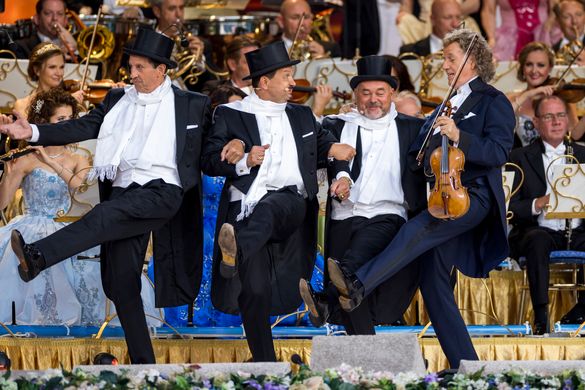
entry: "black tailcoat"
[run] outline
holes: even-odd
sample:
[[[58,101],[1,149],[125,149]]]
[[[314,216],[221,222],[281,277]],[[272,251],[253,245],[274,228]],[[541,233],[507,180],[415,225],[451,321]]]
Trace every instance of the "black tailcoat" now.
[[[310,278],[314,264],[316,249],[318,207],[317,199],[318,185],[316,171],[318,166],[324,167],[327,163],[327,154],[330,147],[337,140],[316,121],[309,107],[295,104],[288,104],[286,110],[294,136],[298,156],[299,168],[308,197],[308,206],[303,225],[286,241],[278,243],[270,243],[275,265],[272,271],[272,314],[276,315],[295,311],[301,302],[298,286],[299,278]],[[217,231],[226,222],[229,200],[229,187],[234,186],[243,193],[247,193],[258,173],[259,166],[253,167],[249,175],[237,176],[234,165],[220,160],[220,153],[225,144],[233,139],[239,139],[245,142],[245,153],[249,152],[252,146],[262,146],[256,118],[253,114],[242,112],[220,105],[215,111],[213,125],[203,152],[202,166],[205,173],[212,176],[226,176],[226,181],[221,196],[217,220]],[[214,248],[212,291],[212,301],[215,307],[225,312],[234,314],[238,313],[238,298],[241,287],[239,278],[225,279],[219,273],[221,254],[216,241]]]
[[[173,86],[175,101],[176,155],[178,171],[184,195],[179,212],[161,228],[153,232],[155,267],[156,307],[185,305],[193,302],[199,291],[202,269],[202,249],[203,233],[202,222],[200,156],[203,138],[209,123],[209,98],[204,95],[182,91]],[[114,89],[107,94],[104,102],[82,118],[49,125],[39,125],[40,136],[38,143],[46,146],[68,144],[98,137],[100,127],[105,116],[124,94],[124,89]],[[100,200],[108,200],[112,190],[112,181],[99,181]]]

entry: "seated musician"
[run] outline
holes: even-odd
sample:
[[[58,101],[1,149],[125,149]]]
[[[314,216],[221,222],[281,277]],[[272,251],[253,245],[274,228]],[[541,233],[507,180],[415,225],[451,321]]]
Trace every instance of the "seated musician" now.
[[[549,330],[548,304],[549,264],[549,255],[551,251],[568,249],[575,250],[585,250],[585,226],[581,219],[545,219],[543,210],[550,200],[551,189],[545,174],[549,164],[560,164],[566,161],[556,157],[568,154],[566,137],[569,126],[567,104],[558,96],[547,96],[537,102],[535,110],[535,124],[540,137],[528,146],[511,151],[510,161],[520,166],[524,172],[525,180],[518,193],[512,197],[509,208],[513,213],[512,223],[514,227],[509,236],[510,245],[515,256],[525,256],[527,273],[534,314],[534,334],[543,334]],[[577,305],[561,320],[566,323],[580,323],[585,321],[585,293],[579,292]],[[580,162],[585,162],[585,147],[571,143],[574,155]],[[567,234],[569,226],[571,234],[569,243]]]
[[[183,36],[180,35],[182,32],[184,20],[185,8],[185,0],[151,0],[150,4],[157,21],[156,27],[156,31],[164,34],[172,38],[179,36],[183,39],[180,45],[176,44],[173,49],[172,58],[176,58],[177,53],[185,49],[182,45],[187,44],[186,48],[199,59],[197,63],[202,64],[202,60],[208,62],[212,59],[211,52],[211,46],[207,44],[198,36],[187,34]],[[199,82],[194,86],[185,84],[181,78],[173,80],[173,84],[184,90],[189,89],[199,91],[203,84],[208,78],[201,76]]]
[[[79,186],[84,178],[77,175],[89,166],[89,161],[81,155],[73,153],[63,146],[35,146],[35,152],[4,163],[4,173],[0,182],[0,209],[4,209],[12,199],[18,188],[22,188],[25,205],[24,215],[13,218],[8,225],[0,228],[0,282],[5,288],[0,301],[0,322],[11,322],[11,304],[15,303],[17,323],[22,324],[55,325],[68,324],[97,325],[101,322],[104,297],[91,289],[92,286],[99,286],[99,272],[84,273],[82,267],[75,266],[73,257],[51,268],[41,272],[41,277],[27,284],[15,275],[18,259],[10,247],[10,237],[12,229],[18,229],[27,240],[33,241],[43,238],[67,225],[53,220],[59,210],[68,210],[70,201],[69,190]],[[52,123],[75,118],[78,112],[78,102],[65,91],[55,88],[35,94],[28,112],[28,119],[34,123]]]
[[[63,52],[58,46],[51,42],[43,42],[34,47],[31,53],[27,70],[28,77],[33,82],[37,82],[37,86],[30,94],[23,98],[19,99],[15,102],[14,110],[22,116],[26,118],[29,109],[30,103],[38,93],[47,91],[51,89],[63,86],[65,57]],[[72,95],[78,103],[82,103],[84,95],[82,91],[76,91]]]
[[[65,0],[38,0],[36,4],[36,13],[32,18],[33,23],[37,31],[29,37],[21,39],[15,42],[18,48],[15,47],[15,53],[18,59],[28,59],[36,46],[42,42],[51,42],[60,47],[68,60],[71,53],[75,53],[77,49],[76,41],[67,29],[66,4]]]
[[[224,80],[208,80],[203,87],[201,92],[209,95],[217,86],[224,84],[232,85],[238,88],[248,96],[252,91],[251,80],[243,79],[249,75],[249,68],[245,56],[246,53],[260,48],[261,44],[257,40],[246,35],[240,35],[234,37],[232,41],[226,46],[225,61],[229,74],[229,78]]]
[[[563,35],[562,39],[553,45],[553,51],[558,52],[569,44],[571,51],[577,53],[580,49],[579,45],[585,45],[585,0],[560,0],[553,8]]]
[[[400,49],[400,53],[414,53],[420,56],[425,56],[442,50],[443,46],[443,39],[447,33],[452,31],[460,26],[463,16],[460,4],[455,0],[435,0],[432,4],[430,17],[432,28],[431,34],[423,39],[411,44],[403,45]]]
[[[331,57],[341,57],[341,50],[339,45],[335,42],[327,42],[311,39],[309,37],[312,27],[314,16],[311,10],[310,6],[306,0],[284,0],[281,5],[280,12],[276,20],[282,31],[281,39],[285,44],[286,49],[289,53],[298,29],[297,42],[302,42],[307,44],[306,50],[310,52],[312,58]],[[299,27],[303,14],[306,14],[301,26]]]
[[[507,95],[514,109],[516,115],[518,119],[515,131],[515,146],[527,146],[539,135],[533,120],[535,113],[533,103],[544,96],[549,96],[555,93],[555,89],[550,80],[550,75],[554,65],[554,55],[548,46],[540,42],[532,42],[523,47],[519,54],[519,65],[516,78],[520,81],[525,81],[527,86],[525,90],[512,92]],[[576,104],[568,104],[568,121],[570,128],[577,124]]]

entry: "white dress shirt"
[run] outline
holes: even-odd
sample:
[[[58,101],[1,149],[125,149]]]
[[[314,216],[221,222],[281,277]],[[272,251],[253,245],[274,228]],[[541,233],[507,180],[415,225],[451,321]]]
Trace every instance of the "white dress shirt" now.
[[[383,120],[387,120],[387,126],[383,128],[370,129],[360,126],[360,134],[362,150],[360,175],[351,189],[349,198],[340,202],[332,201],[332,219],[341,220],[356,216],[370,218],[384,214],[395,214],[407,219],[407,214],[401,180],[401,169],[398,131],[395,120],[396,114],[393,104],[390,113]],[[352,131],[353,123],[346,123],[339,142],[349,144],[355,148],[357,139],[357,128]]]
[[[546,180],[546,194],[551,194],[552,190],[550,183],[552,180],[552,169],[546,169],[550,164],[555,165],[563,164],[565,163],[564,159],[557,157],[565,155],[566,147],[564,143],[559,144],[556,148],[549,144],[543,141],[545,147],[545,151],[542,155],[543,164],[546,175],[547,171],[549,176]],[[537,221],[539,226],[558,231],[564,230],[566,226],[566,219],[545,219],[545,213],[541,211],[537,211],[535,206],[536,200],[535,198],[532,203],[532,215],[538,215]],[[581,219],[571,219],[572,229],[579,227],[581,223]]]

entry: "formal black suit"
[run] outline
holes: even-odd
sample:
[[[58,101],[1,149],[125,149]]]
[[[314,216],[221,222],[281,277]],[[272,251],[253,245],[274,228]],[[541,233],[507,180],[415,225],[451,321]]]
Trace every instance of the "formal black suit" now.
[[[286,314],[296,310],[301,302],[298,286],[300,278],[309,278],[313,269],[316,250],[317,213],[318,207],[316,196],[318,189],[316,171],[318,166],[326,166],[328,151],[335,138],[317,123],[309,107],[288,103],[286,110],[295,139],[300,171],[308,198],[304,199],[294,190],[284,189],[268,194],[260,200],[251,215],[238,224],[235,219],[240,210],[240,201],[230,202],[229,188],[233,186],[244,194],[248,192],[259,171],[259,166],[253,167],[249,175],[237,176],[234,165],[220,160],[220,153],[226,143],[235,138],[244,141],[246,153],[255,145],[262,145],[256,119],[254,115],[223,106],[217,108],[214,115],[214,123],[204,150],[202,165],[205,173],[214,176],[225,176],[226,180],[221,197],[217,220],[218,230],[224,222],[234,223],[238,248],[238,275],[230,279],[223,278],[218,271],[222,254],[215,245],[214,252],[212,291],[212,301],[215,307],[225,312],[234,314],[241,313],[250,350],[255,361],[276,361],[268,315]]]
[[[464,322],[454,299],[450,278],[451,268],[456,267],[463,273],[472,277],[484,277],[508,255],[504,194],[502,189],[501,166],[506,162],[513,143],[513,134],[515,119],[511,105],[504,94],[477,78],[468,83],[472,91],[452,117],[460,131],[459,147],[465,155],[465,170],[461,176],[462,184],[468,188],[470,207],[466,214],[457,219],[437,220],[425,210],[410,220],[402,227],[389,246],[354,273],[362,283],[366,294],[418,257],[421,262],[421,291],[430,317],[442,348],[452,368],[458,367],[460,359],[478,359]],[[437,134],[431,138],[430,146],[425,156],[425,169],[430,172],[429,155],[441,142],[441,136]],[[425,134],[421,134],[410,151],[416,153],[421,145]],[[423,131],[431,124],[435,111],[425,124]]]
[[[31,53],[34,47],[40,43],[42,43],[37,33],[33,31],[33,33],[30,37],[21,39],[15,41],[16,46],[14,48],[16,57],[19,59],[29,59]]]
[[[394,236],[405,221],[401,216],[394,214],[379,214],[372,218],[358,217],[351,217],[344,220],[331,220],[331,209],[333,200],[329,198],[327,203],[325,243],[325,257],[343,259],[344,265],[350,272],[355,272],[366,260],[375,256],[390,243]],[[413,262],[376,288],[357,309],[347,314],[340,309],[331,285],[327,290],[332,309],[331,323],[342,323],[349,334],[375,334],[374,324],[391,324],[400,318],[410,303],[419,283],[419,262]],[[411,145],[416,139],[424,120],[399,114],[395,119],[398,132],[400,158],[401,182],[408,214],[410,218],[426,207],[425,181],[421,170],[413,171],[408,153]],[[352,180],[357,181],[360,175],[363,158],[360,132],[356,141],[356,154],[351,171]],[[326,118],[323,122],[323,127],[330,130],[339,140],[346,122],[337,118]],[[330,183],[334,175],[329,173]],[[378,190],[385,191],[384,187]]]
[[[425,38],[414,43],[401,46],[400,50],[400,54],[407,53],[414,53],[420,56],[426,56],[431,53],[430,42],[430,35]]]
[[[133,182],[128,188],[113,187],[109,180],[99,182],[100,203],[78,221],[35,243],[44,255],[48,266],[102,243],[101,256],[102,281],[106,295],[114,302],[124,330],[132,363],[154,363],[154,357],[140,296],[140,278],[149,235],[153,232],[155,268],[156,303],[158,307],[183,305],[193,302],[199,290],[202,268],[202,220],[200,178],[200,153],[204,135],[209,123],[209,100],[207,96],[182,91],[173,86],[175,101],[175,121],[176,135],[176,160],[181,186],[167,184],[162,180],[153,180],[141,186]],[[38,125],[40,136],[38,143],[45,146],[67,144],[97,137],[104,117],[124,95],[124,89],[113,89],[106,97],[103,103],[82,118],[53,125]]]
[[[344,12],[343,29],[341,41],[342,52],[343,58],[354,58],[356,47],[360,47],[360,56],[375,55],[378,53],[380,46],[380,24],[377,0],[348,0],[344,2]]]
[[[532,215],[532,206],[534,199],[545,195],[547,190],[546,175],[542,156],[545,149],[542,141],[539,137],[531,145],[513,150],[510,156],[510,161],[520,166],[524,173],[524,181],[518,192],[511,198],[509,208],[513,215],[511,221],[513,228],[509,237],[510,245],[515,257],[525,256],[527,271],[532,303],[535,310],[535,320],[543,325],[547,322],[546,315],[546,306],[549,302],[548,297],[549,269],[549,255],[552,250],[567,250],[567,242],[564,230],[557,231],[544,227],[540,227],[538,223],[538,216]],[[571,248],[575,250],[585,250],[585,226],[583,219],[581,226],[573,230]],[[585,147],[578,144],[573,143],[574,156],[581,162],[585,162]],[[514,189],[519,184],[520,176],[515,174]],[[580,291],[579,302],[585,303],[585,295]],[[540,314],[536,310],[541,310]]]
[[[560,50],[561,46],[562,39],[561,39],[552,46],[552,49],[556,52],[558,52]],[[585,45],[585,35],[582,40],[582,44]]]

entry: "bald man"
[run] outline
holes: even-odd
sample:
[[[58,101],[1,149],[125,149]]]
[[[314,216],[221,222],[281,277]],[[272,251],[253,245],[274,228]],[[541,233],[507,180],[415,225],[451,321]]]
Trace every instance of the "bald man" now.
[[[412,52],[420,56],[425,56],[443,49],[442,39],[450,32],[456,29],[460,24],[464,17],[459,3],[455,0],[436,0],[432,2],[431,11],[431,19],[432,31],[430,35],[423,39],[412,44],[404,45],[400,48],[400,54]]]
[[[284,0],[281,5],[280,12],[276,20],[282,32],[280,39],[285,43],[285,48],[289,51],[294,39],[297,30],[303,14],[306,14],[297,38],[300,41],[307,39],[311,32],[314,16],[307,1],[303,0]],[[326,42],[314,40],[309,43],[309,51],[313,58],[326,57],[341,57],[341,52],[339,45],[335,42]]]

